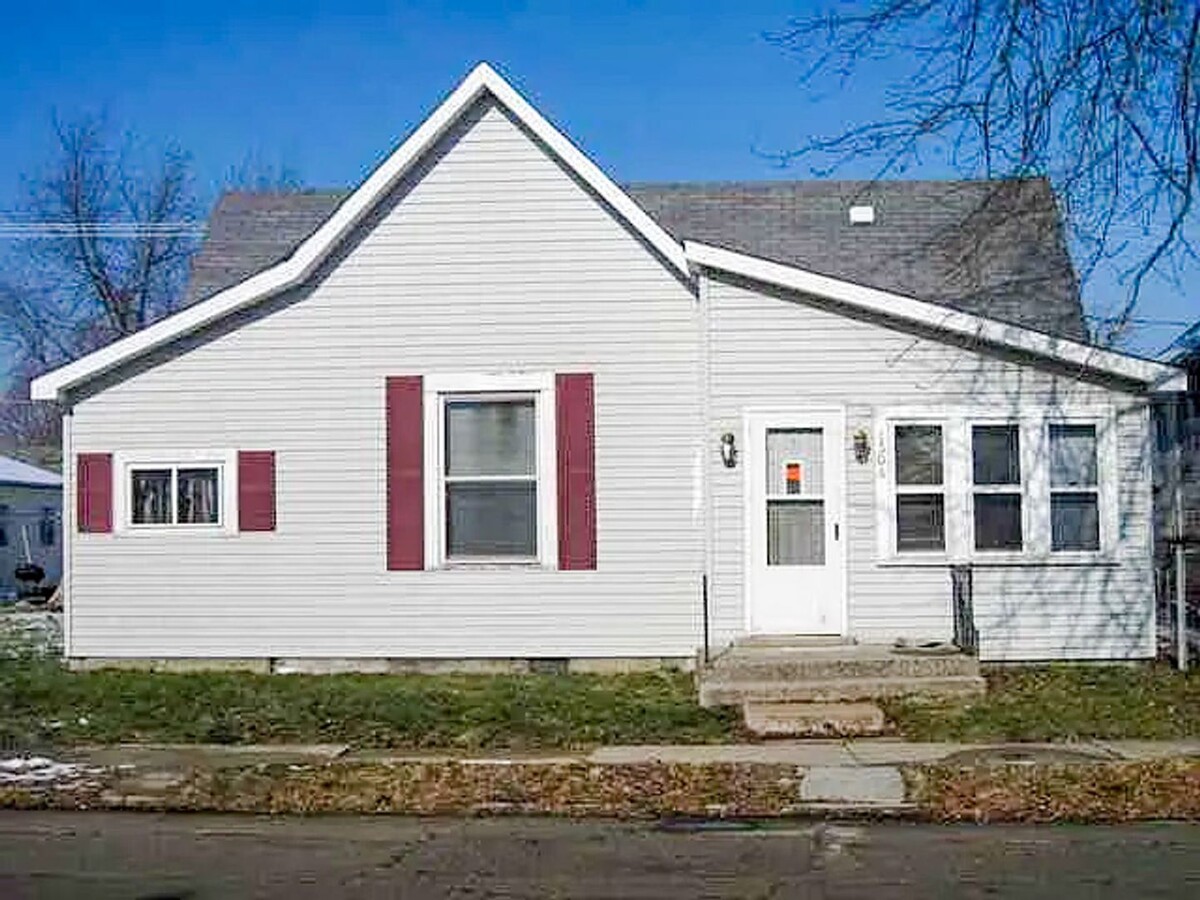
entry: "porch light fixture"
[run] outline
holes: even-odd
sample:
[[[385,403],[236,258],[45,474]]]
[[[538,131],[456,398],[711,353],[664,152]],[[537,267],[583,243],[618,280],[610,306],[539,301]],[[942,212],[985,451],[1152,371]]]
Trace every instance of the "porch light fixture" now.
[[[727,432],[721,435],[720,442],[720,450],[722,462],[726,468],[734,468],[736,465],[738,452],[735,445],[735,435],[731,432]]]
[[[860,464],[864,464],[869,461],[871,452],[869,433],[864,429],[858,429],[853,436],[853,449],[855,461]]]

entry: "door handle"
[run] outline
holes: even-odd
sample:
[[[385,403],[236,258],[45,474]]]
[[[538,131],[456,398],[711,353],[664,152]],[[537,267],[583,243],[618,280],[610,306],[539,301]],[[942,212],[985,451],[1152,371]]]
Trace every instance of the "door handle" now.
[[[835,522],[833,526],[833,532],[834,540],[836,541],[840,540],[840,523]]]

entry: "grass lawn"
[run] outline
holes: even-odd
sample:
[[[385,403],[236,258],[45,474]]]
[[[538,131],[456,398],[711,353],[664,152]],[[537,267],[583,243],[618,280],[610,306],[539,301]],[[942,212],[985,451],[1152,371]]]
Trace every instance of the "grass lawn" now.
[[[245,673],[156,674],[118,670],[71,673],[56,661],[26,652],[0,652],[0,751],[123,741],[227,743],[336,742],[367,748],[539,750],[584,748],[611,743],[709,743],[742,740],[739,710],[703,710],[697,704],[691,674],[670,672],[617,676],[561,675],[489,676],[254,675]],[[1163,666],[1129,667],[1050,666],[993,670],[985,698],[947,703],[896,701],[883,704],[900,737],[924,741],[1070,740],[1088,738],[1200,738],[1200,671],[1182,675]]]
[[[697,705],[691,675],[675,672],[614,676],[559,675],[483,676],[256,675],[241,673],[157,674],[115,671],[72,673],[53,660],[24,655],[0,660],[0,749],[16,750],[46,746],[131,741],[227,743],[344,742],[360,747],[439,748],[526,750],[581,747],[609,743],[667,742],[698,743],[734,740],[739,719],[735,711],[703,710]]]
[[[1058,741],[1088,738],[1113,739],[1175,739],[1200,737],[1200,670],[1183,674],[1161,665],[1131,666],[1055,666],[997,669],[988,674],[988,692],[984,698],[936,705],[907,700],[885,704],[885,711],[905,738],[924,741],[984,741],[1007,740]]]

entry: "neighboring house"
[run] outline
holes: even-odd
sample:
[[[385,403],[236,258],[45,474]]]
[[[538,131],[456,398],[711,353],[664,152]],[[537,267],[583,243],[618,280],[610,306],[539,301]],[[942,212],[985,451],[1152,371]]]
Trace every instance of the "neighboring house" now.
[[[1178,369],[1088,345],[1053,197],[1043,181],[618,186],[488,67],[480,65],[355,191],[333,194],[229,195],[217,206],[185,310],[35,381],[34,397],[63,403],[68,505],[67,654],[77,659],[224,657],[274,661],[501,658],[693,660],[702,644],[719,647],[750,633],[847,635],[868,642],[952,636],[951,564],[972,564],[975,619],[984,660],[1137,659],[1155,653],[1149,428],[1150,393],[1179,385]],[[989,218],[995,197],[1027,214],[975,232],[963,224]]]
[[[1187,392],[1160,396],[1154,411],[1156,438],[1155,493],[1155,543],[1163,624],[1173,632],[1176,616],[1179,551],[1183,552],[1185,595],[1193,642],[1200,642],[1200,322],[1182,334],[1164,354],[1164,358],[1188,372]],[[1179,642],[1173,633],[1162,642],[1171,647]]]
[[[62,478],[58,475],[8,457],[0,456],[0,600],[14,598],[22,586],[15,578],[15,570],[19,564],[30,561],[42,567],[45,572],[44,585],[57,584],[61,576],[62,554],[61,518],[62,504]]]

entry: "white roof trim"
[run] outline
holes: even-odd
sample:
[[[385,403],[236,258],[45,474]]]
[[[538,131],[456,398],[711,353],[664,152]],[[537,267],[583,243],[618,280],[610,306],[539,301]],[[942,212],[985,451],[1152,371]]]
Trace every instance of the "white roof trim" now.
[[[36,379],[30,388],[34,400],[57,400],[69,389],[116,366],[302,282],[484,91],[491,94],[656,250],[686,278],[690,271],[681,245],[656,223],[623,191],[486,63],[480,63],[415,131],[338,207],[334,213],[283,261],[207,299]]]
[[[9,457],[0,456],[0,486],[10,486],[40,488],[62,488],[62,477],[58,474],[42,469]]]
[[[1184,373],[1176,367],[1081,343],[939,305],[825,276],[805,270],[701,243],[687,241],[684,245],[686,256],[694,264],[819,297],[881,315],[910,321],[927,327],[1094,371],[1149,385],[1158,390],[1173,390]]]

